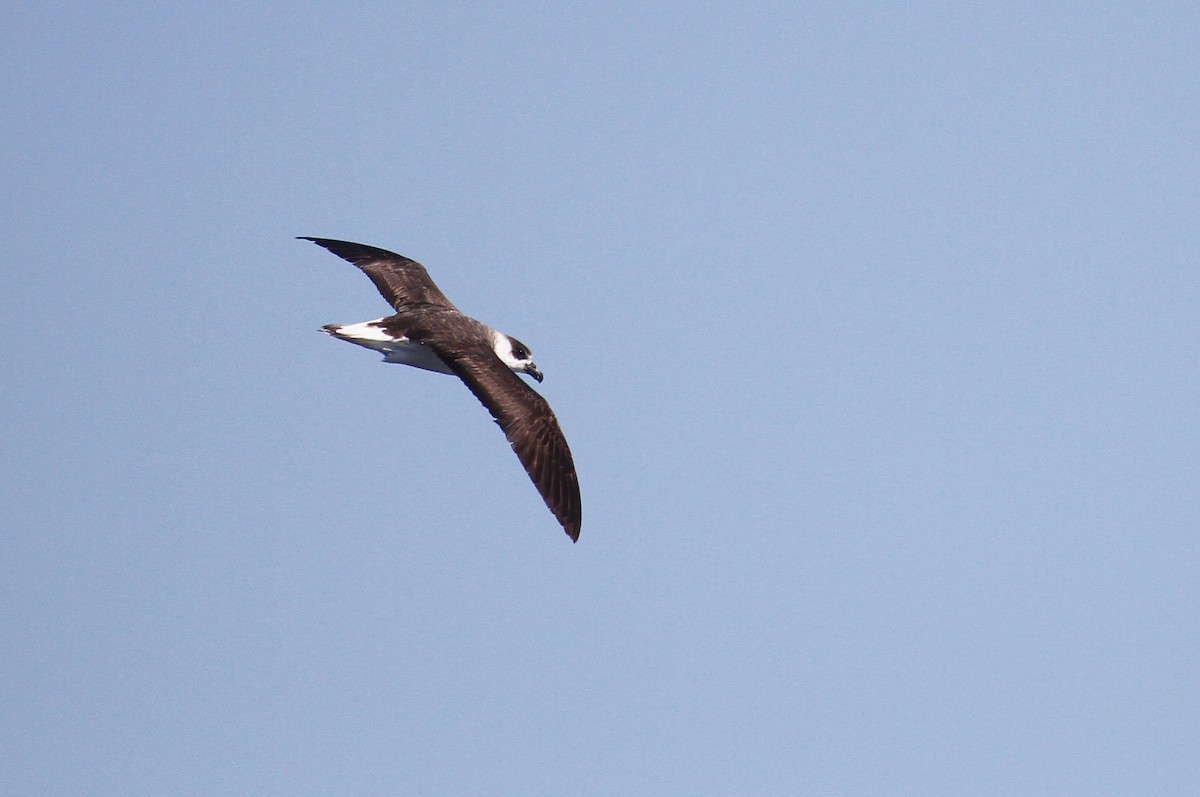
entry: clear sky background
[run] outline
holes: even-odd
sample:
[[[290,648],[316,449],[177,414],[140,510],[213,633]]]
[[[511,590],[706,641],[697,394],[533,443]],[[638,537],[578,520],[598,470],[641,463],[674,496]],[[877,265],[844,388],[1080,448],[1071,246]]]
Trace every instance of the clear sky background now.
[[[1200,793],[1200,322],[1200,13],[1194,3],[510,3],[17,4],[2,28],[0,352],[0,791],[6,794],[425,795],[1192,795]],[[585,502],[581,540],[570,545],[485,411],[455,379],[396,366],[318,333],[319,325],[380,317],[388,308],[358,270],[294,235],[360,240],[418,258],[461,309],[531,344],[577,462]]]

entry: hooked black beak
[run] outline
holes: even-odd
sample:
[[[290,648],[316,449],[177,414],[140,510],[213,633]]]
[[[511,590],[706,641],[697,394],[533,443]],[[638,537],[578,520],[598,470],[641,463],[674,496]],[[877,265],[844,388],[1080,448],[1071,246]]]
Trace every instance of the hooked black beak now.
[[[543,380],[543,375],[537,367],[531,364],[524,369],[526,373],[532,376],[540,384]]]

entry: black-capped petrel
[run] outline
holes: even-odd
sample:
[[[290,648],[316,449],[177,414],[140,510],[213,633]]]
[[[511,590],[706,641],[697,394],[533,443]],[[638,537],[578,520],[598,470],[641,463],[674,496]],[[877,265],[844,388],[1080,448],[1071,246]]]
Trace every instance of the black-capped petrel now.
[[[544,378],[534,363],[529,348],[516,339],[461,313],[441,292],[420,263],[385,250],[350,242],[303,236],[361,269],[396,311],[394,315],[356,324],[323,326],[322,331],[337,338],[381,352],[385,361],[458,376],[495,418],[545,502],[573,542],[578,540],[581,522],[581,503],[578,482],[569,446],[548,403],[516,374],[525,373],[540,382]]]

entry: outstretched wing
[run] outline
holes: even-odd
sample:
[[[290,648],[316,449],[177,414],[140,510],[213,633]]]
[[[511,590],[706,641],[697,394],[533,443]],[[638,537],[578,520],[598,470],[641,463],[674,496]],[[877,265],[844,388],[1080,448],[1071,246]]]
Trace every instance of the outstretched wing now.
[[[450,308],[454,307],[432,280],[423,266],[415,261],[389,251],[352,242],[302,236],[299,239],[312,241],[360,268],[371,280],[385,299],[398,311],[411,304],[425,304]]]
[[[436,335],[424,339],[460,378],[495,418],[546,504],[572,540],[577,542],[581,524],[581,502],[578,481],[570,450],[554,414],[546,401],[498,358],[492,349],[482,342],[465,343],[455,340],[438,340]]]

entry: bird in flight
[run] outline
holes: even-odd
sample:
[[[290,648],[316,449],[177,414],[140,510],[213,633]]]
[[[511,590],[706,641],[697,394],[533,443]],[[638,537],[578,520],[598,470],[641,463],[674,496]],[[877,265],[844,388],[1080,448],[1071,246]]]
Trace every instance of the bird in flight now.
[[[360,268],[397,312],[392,315],[363,323],[326,325],[321,330],[333,337],[381,352],[385,362],[403,364],[430,371],[458,376],[493,416],[545,502],[573,542],[579,538],[581,520],[581,500],[576,472],[567,442],[547,401],[517,375],[524,373],[541,383],[543,376],[534,363],[529,348],[516,339],[461,313],[441,292],[422,265],[410,259],[382,249],[345,241],[301,236]]]

